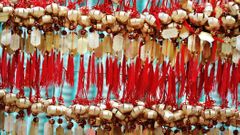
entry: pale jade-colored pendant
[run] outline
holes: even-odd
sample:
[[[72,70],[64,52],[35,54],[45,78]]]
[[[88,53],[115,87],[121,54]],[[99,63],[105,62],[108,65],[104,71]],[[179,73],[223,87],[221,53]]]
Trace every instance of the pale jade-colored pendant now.
[[[116,52],[121,51],[123,48],[123,43],[124,39],[122,35],[123,34],[119,34],[115,36],[114,35],[113,42],[113,50]]]
[[[60,42],[60,47],[61,53],[66,54],[64,53],[68,53],[69,49],[68,48],[68,42],[66,38],[66,36],[62,36],[64,37],[61,37]]]
[[[11,31],[10,29],[6,28],[2,31],[2,33],[1,37],[2,35],[1,40],[1,44],[6,45],[4,46],[10,45],[12,36]]]
[[[99,35],[97,31],[93,31],[95,32],[90,32],[88,35],[88,43],[90,44],[88,44],[90,48],[94,49],[98,47],[99,45]]]
[[[240,35],[236,37],[236,49],[240,51]]]
[[[4,121],[5,121],[5,117],[4,117],[4,111],[0,111],[0,120],[1,122],[0,122],[0,132],[1,130],[4,130]],[[1,132],[0,133],[1,133]]]
[[[39,123],[37,122],[32,121],[31,124],[30,131],[30,135],[38,135],[38,127]]]
[[[8,135],[10,133],[13,131],[14,122],[14,119],[12,115],[10,114],[9,114],[5,117],[4,125],[4,129]]]
[[[56,130],[56,135],[64,135],[64,128],[60,125],[59,125]]]
[[[44,126],[44,135],[53,135],[53,125],[48,122],[46,122]]]
[[[88,41],[86,37],[80,37],[78,40],[78,46],[77,50],[79,54],[83,55],[84,54],[88,51]]]
[[[31,33],[31,40],[30,41],[32,45],[36,47],[40,45],[41,43],[41,33],[39,29],[34,29]]]
[[[77,48],[78,42],[78,37],[75,33],[71,32],[71,33],[67,35],[68,44],[68,48],[72,50]]]
[[[27,130],[26,121],[24,119],[20,119],[16,121],[18,121],[18,126],[16,127],[18,127],[16,131],[17,135],[26,135],[26,128]]]
[[[66,135],[73,135],[73,133],[72,129],[68,129],[66,132]]]
[[[20,47],[20,36],[17,34],[13,34],[12,37],[10,44],[10,48],[14,51],[19,49]]]
[[[75,135],[84,135],[84,129],[80,126],[78,126],[75,131]]]

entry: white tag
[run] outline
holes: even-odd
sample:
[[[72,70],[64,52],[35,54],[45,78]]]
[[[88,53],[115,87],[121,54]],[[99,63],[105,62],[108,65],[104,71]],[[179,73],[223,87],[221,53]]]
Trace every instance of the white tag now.
[[[212,43],[214,40],[211,34],[206,32],[203,32],[203,31],[199,34],[199,38],[204,41],[209,41],[207,42]]]
[[[78,39],[78,53],[81,54],[81,55],[86,53],[88,49],[88,40],[85,38],[82,37]]]
[[[117,51],[121,51],[123,48],[123,42],[124,38],[123,38],[122,34],[117,34],[119,35],[114,36],[113,41],[113,50],[117,52]]]
[[[236,49],[240,51],[240,36],[239,34],[236,38]]]
[[[97,31],[96,31],[89,33],[88,38],[89,47],[95,49],[93,48],[97,48],[99,45],[99,35]]]
[[[74,33],[73,32],[67,35],[68,44],[68,48],[71,49],[76,49],[78,44],[78,36]]]
[[[178,35],[178,29],[176,28],[169,28],[162,31],[162,37],[165,39],[176,38]]]
[[[20,48],[20,36],[16,34],[13,34],[12,37],[10,45],[10,48],[15,51],[16,50]]]
[[[30,41],[33,46],[35,46],[35,47],[40,45],[41,41],[41,34],[40,30],[36,29],[34,29],[31,33],[31,40]]]
[[[68,42],[66,38],[66,36],[62,36],[64,37],[61,37],[60,42],[61,53],[65,54],[66,53],[69,51],[68,46],[69,43]]]
[[[12,37],[11,30],[10,30],[7,28],[5,28],[2,32],[1,43],[6,46],[9,45],[10,45],[11,39]]]
[[[189,31],[185,28],[187,27],[183,26],[180,32],[179,37],[181,37],[183,39],[187,38],[189,35]]]
[[[240,57],[240,52],[238,50],[234,49],[232,56],[232,63],[233,61],[236,65],[239,61]]]

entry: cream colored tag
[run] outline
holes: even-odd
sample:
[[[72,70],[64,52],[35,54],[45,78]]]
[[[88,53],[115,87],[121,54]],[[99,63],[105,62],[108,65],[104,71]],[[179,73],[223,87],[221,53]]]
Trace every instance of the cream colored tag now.
[[[179,33],[177,28],[167,28],[169,29],[164,29],[162,32],[162,37],[165,39],[176,38],[178,36],[178,32]]]
[[[199,34],[199,38],[204,41],[209,41],[207,42],[212,43],[214,40],[211,34],[206,32],[203,32],[203,31]]]
[[[84,129],[80,126],[78,126],[75,132],[75,135],[84,135]]]
[[[234,49],[233,48],[232,61],[233,62],[236,64],[238,64],[240,57],[240,52],[238,50]]]
[[[73,131],[70,129],[68,129],[65,135],[73,135]]]
[[[58,34],[54,34],[54,42],[53,40],[54,44],[54,48],[56,49],[59,49],[60,45],[60,35]]]
[[[240,36],[239,34],[236,38],[236,49],[240,51]]]
[[[37,45],[38,47],[41,43],[41,34],[40,30],[36,29],[34,29],[31,33],[31,44],[36,47]]]
[[[44,126],[44,135],[53,135],[53,125],[48,122],[46,122]]]
[[[60,44],[61,52],[62,53],[64,54],[69,52],[68,43],[68,39],[67,41],[66,36],[62,36],[60,40]]]
[[[90,48],[92,48],[93,49],[98,47],[99,45],[99,35],[97,31],[93,31],[95,32],[90,32],[88,35],[88,43],[90,44],[88,44]]]
[[[132,58],[133,58],[138,55],[139,46],[139,42],[135,40],[133,40],[132,42],[131,40],[129,47],[126,51],[125,55],[127,56],[125,57]]]
[[[6,28],[2,31],[1,38],[1,44],[6,45],[4,46],[10,45],[11,39],[12,37],[11,30],[7,28]]]
[[[68,48],[71,50],[76,49],[78,44],[78,36],[73,32],[71,32],[71,33],[67,35],[67,38],[68,42],[67,40],[68,44]]]
[[[184,25],[180,31],[179,37],[181,37],[183,39],[187,38],[189,36],[189,32],[186,28]]]
[[[113,49],[115,52],[120,51],[123,49],[123,44],[124,40],[123,42],[124,39],[122,35],[123,34],[119,34],[115,36],[114,35],[113,42]]]
[[[78,53],[82,55],[83,54],[85,54],[88,50],[88,41],[86,37],[80,37],[78,40]]]
[[[46,50],[50,52],[54,46],[53,41],[53,32],[47,32],[45,37],[46,43],[45,42]]]
[[[26,121],[23,119],[19,119],[19,121],[17,131],[17,135],[26,135],[27,134],[26,131],[27,127],[26,126]]]
[[[232,53],[232,47],[229,43],[229,42],[225,40],[224,44],[223,42],[222,45],[222,50],[221,50],[224,55],[228,55]]]
[[[10,114],[8,114],[5,118],[4,129],[8,135],[10,133],[13,131],[13,128],[15,124],[14,123],[14,119],[12,115]]]
[[[4,130],[4,123],[5,119],[4,115],[4,111],[0,110],[0,122],[1,120],[0,125],[0,130]]]
[[[38,135],[38,128],[39,124],[33,121],[31,123],[30,131],[30,135]]]
[[[105,36],[105,38],[103,40],[103,52],[106,53],[112,53],[112,49],[113,41],[110,35],[109,35]]]
[[[1,12],[0,15],[0,22],[6,22],[9,18],[9,13]]]
[[[56,135],[64,135],[64,128],[60,125],[59,125],[56,130]]]
[[[12,37],[10,44],[10,48],[14,51],[20,48],[20,36],[17,34],[13,34]]]
[[[30,42],[30,38],[31,37],[27,38],[26,43],[25,50],[27,53],[31,53],[34,52],[34,48],[31,44]],[[45,46],[43,46],[42,51],[45,51]],[[30,35],[29,34],[29,36],[30,36]]]

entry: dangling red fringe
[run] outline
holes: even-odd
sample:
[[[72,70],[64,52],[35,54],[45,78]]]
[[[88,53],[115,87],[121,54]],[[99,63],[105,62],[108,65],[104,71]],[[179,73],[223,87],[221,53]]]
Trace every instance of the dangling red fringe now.
[[[125,84],[126,82],[126,58],[127,57],[123,56],[122,64],[121,69],[122,67],[122,73],[121,71],[122,75],[122,84]]]
[[[91,62],[91,83],[92,85],[95,84],[96,79],[95,75],[96,77],[95,68],[95,55],[93,52]]]
[[[91,56],[89,56],[88,66],[87,73],[87,82],[86,87],[87,93],[89,91],[90,85],[90,80],[91,82],[90,78],[91,66]]]
[[[222,107],[227,107],[228,102],[227,97],[229,84],[230,74],[230,70],[231,66],[229,61],[227,61],[224,63],[223,72],[221,78],[221,85],[217,86],[221,88],[220,89],[219,94],[222,100]]]
[[[175,80],[175,76],[174,71],[172,67],[170,67],[168,77],[168,89],[166,98],[165,102],[167,105],[176,106],[176,88],[175,84],[176,84]]]
[[[68,61],[67,69],[66,74],[66,81],[72,88],[74,85],[74,59],[72,54],[69,54]]]
[[[29,59],[27,61],[26,70],[25,74],[24,83],[26,87],[30,87],[30,82],[31,68],[31,63]]]
[[[96,103],[99,103],[102,99],[103,85],[103,66],[102,62],[98,62],[97,75],[98,75],[97,78],[98,78],[97,81],[97,90],[98,88],[97,94],[95,100]]]
[[[2,57],[1,66],[2,64],[1,71],[2,87],[5,88],[6,88],[8,84],[7,85],[8,81],[7,83],[8,78],[8,74],[7,70],[8,66],[7,59],[7,53],[5,49],[6,48],[3,48],[2,53]]]
[[[137,86],[138,92],[137,91],[136,95],[138,98],[143,98],[146,90],[148,86],[149,76],[148,77],[149,69],[149,65],[148,58],[147,58],[144,65],[143,69],[141,70],[140,77],[139,77]]]

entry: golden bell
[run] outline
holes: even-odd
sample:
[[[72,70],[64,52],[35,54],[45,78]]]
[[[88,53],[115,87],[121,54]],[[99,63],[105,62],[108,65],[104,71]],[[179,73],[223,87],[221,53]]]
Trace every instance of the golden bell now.
[[[111,111],[107,110],[102,110],[99,116],[100,116],[100,118],[108,121],[112,121],[111,120],[113,116],[113,113]]]
[[[115,16],[118,22],[119,21],[121,23],[126,23],[128,21],[129,17],[129,12],[121,11],[117,11],[116,13],[115,11]]]
[[[44,107],[42,103],[33,103],[31,106],[31,112],[34,114],[38,114],[44,111],[43,110]]]
[[[31,13],[34,17],[39,18],[45,14],[44,12],[45,12],[44,8],[40,7],[35,7],[31,8]]]
[[[17,107],[21,109],[26,109],[30,107],[31,105],[31,103],[29,99],[27,98],[19,98],[18,100],[17,98],[16,105]]]
[[[169,24],[171,22],[172,18],[167,14],[163,12],[160,12],[158,15],[159,18],[162,24]]]
[[[59,5],[55,3],[51,3],[53,4],[47,5],[45,9],[47,10],[45,11],[51,14],[57,15],[59,12]]]
[[[0,99],[2,99],[6,94],[5,89],[0,89]]]
[[[15,104],[16,100],[17,102],[16,94],[10,93],[9,93],[5,95],[4,99],[4,103],[8,105]]]

